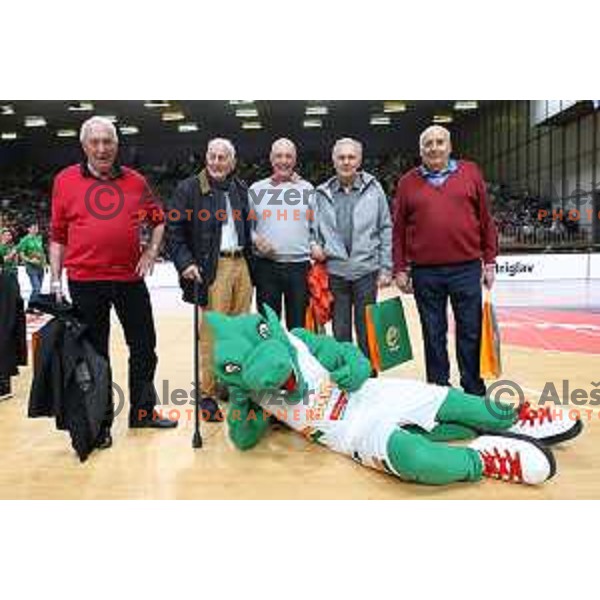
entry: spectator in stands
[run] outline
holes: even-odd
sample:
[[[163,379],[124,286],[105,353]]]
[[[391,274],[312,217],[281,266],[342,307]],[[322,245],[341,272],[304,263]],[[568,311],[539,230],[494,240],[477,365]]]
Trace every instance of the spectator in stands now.
[[[552,221],[552,223],[550,227],[550,231],[555,237],[560,239],[565,233],[565,229],[564,225],[559,219]]]
[[[18,254],[14,242],[12,233],[9,229],[0,230],[0,261],[3,265],[5,272],[17,276],[18,258]]]
[[[28,224],[27,233],[19,242],[16,248],[16,251],[21,261],[24,265],[32,287],[29,303],[36,301],[41,290],[44,276],[45,268],[47,264],[42,237],[39,234],[39,228],[37,222],[33,221]],[[31,312],[29,308],[27,312]]]
[[[365,316],[365,305],[376,302],[377,288],[390,285],[392,268],[391,245],[391,222],[387,199],[381,185],[373,175],[361,170],[362,156],[362,143],[349,138],[344,138],[337,141],[333,147],[332,158],[336,174],[317,188],[317,225],[319,244],[313,248],[313,256],[318,260],[326,260],[331,290],[334,296],[333,331],[336,338],[341,341],[352,341],[353,322],[360,349],[368,356]]]
[[[297,153],[294,143],[282,137],[273,143],[270,155],[272,172],[270,176],[253,184],[249,191],[250,208],[258,218],[251,221],[253,226],[252,237],[254,245],[254,273],[257,292],[257,306],[260,311],[266,303],[281,317],[282,297],[285,304],[286,324],[288,329],[305,326],[306,311],[309,297],[307,282],[307,277],[310,266],[311,240],[314,244],[315,206],[314,187],[295,172]]]
[[[450,385],[447,346],[447,305],[450,298],[456,324],[456,346],[462,386],[467,393],[484,396],[486,389],[480,374],[480,352],[482,291],[481,287],[483,262],[483,281],[490,289],[494,283],[497,248],[497,232],[489,212],[484,181],[478,168],[473,162],[452,160],[450,132],[442,126],[427,127],[420,136],[421,166],[414,168],[400,179],[395,197],[393,240],[394,270],[398,287],[405,293],[414,292],[423,331],[428,382],[444,386]]]
[[[19,367],[27,364],[26,320],[17,279],[12,271],[5,268],[4,257],[0,253],[0,402],[7,400],[12,397],[11,377],[18,375]]]
[[[234,145],[228,139],[216,138],[208,143],[205,168],[180,182],[175,191],[170,207],[168,225],[170,254],[179,273],[184,301],[196,304],[200,313],[200,328],[201,378],[201,409],[210,415],[210,420],[218,419],[218,406],[215,399],[217,392],[212,363],[212,343],[210,331],[201,317],[200,307],[233,315],[250,311],[253,290],[250,276],[249,263],[251,252],[251,241],[247,187],[234,173],[236,158]],[[194,296],[194,280],[198,281],[198,295]],[[206,211],[201,215],[199,209]]]
[[[159,418],[154,413],[156,398],[153,382],[157,363],[155,330],[150,297],[143,277],[151,273],[164,233],[164,217],[144,177],[132,169],[120,165],[117,160],[118,148],[117,132],[111,121],[100,117],[92,117],[81,126],[80,139],[86,159],[81,163],[67,167],[56,176],[53,188],[50,256],[51,260],[51,290],[60,297],[63,263],[67,270],[69,291],[73,302],[88,330],[90,341],[98,352],[109,360],[110,308],[114,308],[123,328],[129,351],[129,395],[130,401],[129,428],[169,428],[177,426],[177,422]],[[141,252],[139,239],[140,211],[144,211],[153,230],[151,244],[145,252]],[[114,416],[112,409],[105,419],[97,444],[100,449],[112,446],[111,428]],[[112,207],[108,199],[124,198],[123,204],[109,215],[98,213]],[[114,199],[112,206],[119,206]]]

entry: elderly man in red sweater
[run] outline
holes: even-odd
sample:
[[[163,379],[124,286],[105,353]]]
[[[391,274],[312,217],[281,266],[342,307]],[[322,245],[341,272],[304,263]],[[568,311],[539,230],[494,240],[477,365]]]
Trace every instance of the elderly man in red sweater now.
[[[154,418],[156,397],[153,381],[157,363],[155,329],[150,298],[143,278],[152,272],[164,232],[164,215],[143,176],[134,170],[117,164],[118,138],[113,122],[101,117],[92,117],[82,125],[80,138],[85,156],[84,162],[65,168],[56,176],[53,187],[50,255],[51,269],[51,290],[58,296],[62,296],[61,281],[62,268],[66,267],[71,298],[88,330],[90,340],[98,353],[109,359],[110,310],[113,306],[122,325],[129,350],[129,393],[130,401],[129,424],[130,428],[170,428],[178,425],[174,420]],[[115,415],[109,410],[96,446],[102,449],[112,446],[111,427]],[[153,229],[150,245],[143,253],[139,239],[142,215]]]
[[[444,386],[450,385],[450,371],[447,348],[447,304],[450,299],[456,325],[456,347],[462,386],[466,393],[484,396],[487,390],[480,376],[480,347],[482,304],[482,281],[490,289],[494,283],[497,248],[497,232],[489,210],[483,176],[473,162],[452,159],[450,132],[442,126],[430,126],[420,135],[421,166],[412,169],[400,179],[394,203],[393,220],[393,260],[397,286],[405,293],[414,292],[423,331],[428,382]]]

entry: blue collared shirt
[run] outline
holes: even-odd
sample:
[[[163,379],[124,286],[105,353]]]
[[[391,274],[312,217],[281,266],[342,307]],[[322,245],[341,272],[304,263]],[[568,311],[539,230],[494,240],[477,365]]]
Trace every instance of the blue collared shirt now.
[[[458,168],[457,161],[454,159],[450,159],[446,168],[440,171],[433,171],[429,169],[424,165],[419,166],[419,170],[421,174],[427,181],[429,183],[435,187],[441,186],[448,178],[452,174],[456,172]]]

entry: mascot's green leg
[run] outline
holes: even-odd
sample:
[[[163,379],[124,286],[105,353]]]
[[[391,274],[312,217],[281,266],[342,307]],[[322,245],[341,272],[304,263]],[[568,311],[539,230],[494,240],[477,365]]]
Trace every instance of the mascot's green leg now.
[[[482,476],[482,463],[478,452],[470,448],[450,446],[446,444],[433,442],[423,435],[412,433],[404,429],[399,429],[390,436],[387,445],[387,452],[390,464],[393,469],[403,480],[432,485],[443,485],[460,481],[478,481]]]
[[[512,406],[494,401],[487,401],[481,397],[468,394],[454,389],[450,389],[446,399],[440,408],[435,419],[441,424],[458,424],[476,429],[499,431],[508,429],[517,421],[517,412]]]
[[[395,431],[388,440],[387,449],[391,466],[404,480],[433,485],[442,485],[460,481],[478,481],[482,476],[482,465],[478,452],[470,448],[449,446],[441,441],[468,439],[478,436],[477,430],[502,431],[510,428],[517,421],[517,413],[511,405],[494,402],[487,402],[482,398],[451,389],[436,416],[438,424],[432,431],[427,432],[416,426],[409,426]]]
[[[468,440],[473,439],[479,435],[473,428],[457,423],[439,423],[429,432],[415,425],[411,425],[403,427],[404,430],[421,435],[432,441],[444,442],[445,441],[451,441]]]
[[[470,395],[456,389],[450,389],[446,399],[440,408],[436,416],[438,423],[432,431],[428,432],[417,426],[412,425],[404,427],[406,431],[422,435],[432,441],[445,441],[473,439],[479,435],[478,430],[502,431],[509,428],[516,422],[516,412],[510,405],[494,402],[486,402],[482,397]]]

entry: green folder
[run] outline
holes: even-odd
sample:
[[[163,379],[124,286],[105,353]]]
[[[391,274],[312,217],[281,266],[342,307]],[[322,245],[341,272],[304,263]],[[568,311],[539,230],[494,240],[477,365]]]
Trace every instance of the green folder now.
[[[409,334],[402,302],[400,296],[366,306],[366,319],[368,342],[371,362],[375,371],[380,372],[394,367],[413,359],[413,354]]]

